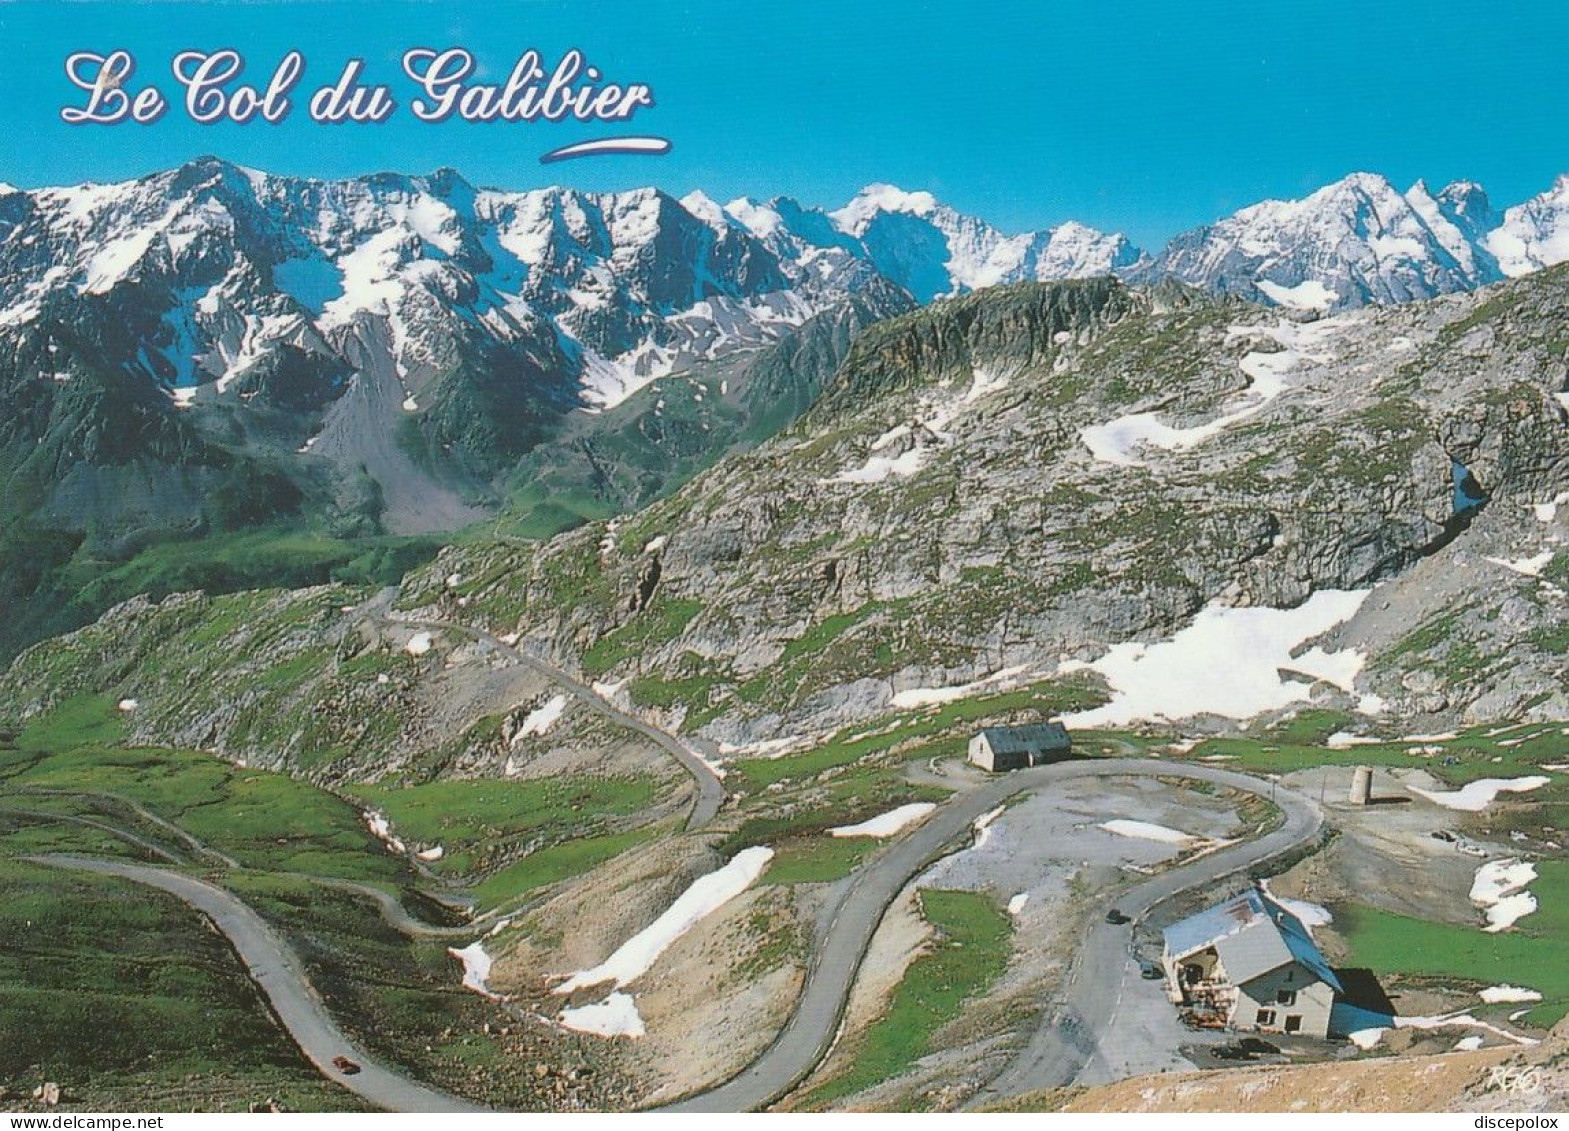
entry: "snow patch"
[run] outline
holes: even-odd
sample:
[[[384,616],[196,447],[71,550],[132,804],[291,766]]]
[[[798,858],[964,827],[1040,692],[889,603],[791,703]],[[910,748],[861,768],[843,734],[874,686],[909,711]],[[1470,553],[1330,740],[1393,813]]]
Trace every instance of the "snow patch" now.
[[[908,826],[922,819],[936,808],[933,803],[923,802],[904,805],[885,813],[853,825],[833,827],[829,831],[830,835],[837,838],[852,837],[886,838],[896,834]]]
[[[841,484],[867,484],[887,481],[890,477],[907,478],[916,474],[924,466],[930,449],[915,445],[895,458],[874,454],[860,467],[847,470],[818,481],[820,485]]]
[[[1098,827],[1114,834],[1126,837],[1183,846],[1205,839],[1153,823],[1128,819],[1115,819],[1100,823]]]
[[[1360,1050],[1369,1051],[1377,1046],[1381,1041],[1388,1028],[1376,1027],[1353,1032],[1348,1035],[1348,1039]]]
[[[1321,905],[1307,901],[1278,895],[1268,889],[1268,881],[1260,881],[1260,885],[1272,900],[1294,915],[1311,932],[1315,927],[1333,924],[1333,915],[1329,910]]]
[[[775,853],[766,846],[755,846],[743,850],[722,867],[694,881],[672,905],[652,923],[624,943],[606,960],[593,968],[575,973],[553,991],[559,995],[579,989],[610,981],[620,988],[635,980],[648,970],[665,950],[699,922],[750,886],[762,873]]]
[[[428,862],[434,862],[440,860],[444,855],[444,846],[438,844],[430,848],[420,851],[415,854],[418,860]]]
[[[524,738],[532,736],[543,737],[561,717],[568,703],[568,696],[563,693],[555,696],[541,706],[531,711],[525,719],[512,739],[514,745]]]
[[[1309,280],[1293,286],[1287,286],[1267,280],[1261,280],[1257,285],[1258,289],[1278,305],[1307,310],[1323,310],[1333,305],[1338,299],[1337,293],[1319,280]]]
[[[650,340],[635,348],[613,359],[604,356],[586,345],[581,347],[582,363],[581,386],[583,399],[587,404],[589,412],[602,412],[615,407],[648,385],[673,372],[677,354],[676,350],[659,346]]]
[[[1528,558],[1509,560],[1484,555],[1484,560],[1519,574],[1533,578],[1540,577],[1542,571],[1553,559],[1555,551],[1548,549]]]
[[[1026,664],[1002,670],[967,684],[940,688],[921,688],[909,689],[895,693],[890,701],[892,708],[909,709],[944,704],[966,698],[979,693],[1010,690],[1020,683],[1019,677],[1029,669]]]
[[[431,632],[425,631],[413,635],[405,646],[405,650],[409,655],[417,657],[425,655],[431,650],[433,643],[433,636]]]
[[[1239,337],[1265,336],[1285,348],[1270,352],[1249,351],[1237,364],[1251,384],[1233,409],[1206,424],[1180,429],[1163,423],[1153,411],[1119,417],[1109,423],[1082,429],[1079,437],[1097,461],[1120,466],[1143,466],[1134,449],[1145,446],[1166,450],[1186,450],[1261,412],[1289,386],[1286,377],[1301,361],[1322,361],[1324,356],[1307,352],[1347,324],[1344,319],[1325,319],[1307,326],[1285,321],[1273,327],[1231,326],[1226,341]]]
[[[1488,926],[1483,929],[1488,933],[1498,933],[1509,928],[1520,918],[1537,910],[1537,902],[1533,894],[1524,890],[1537,876],[1535,865],[1512,858],[1486,862],[1477,869],[1469,895],[1471,900],[1484,908]]]
[[[1029,892],[1021,892],[1011,897],[1008,901],[1006,908],[1009,914],[1016,917],[1021,914],[1028,902],[1029,898]]]
[[[1089,728],[1124,725],[1141,720],[1175,720],[1207,713],[1242,720],[1310,698],[1308,681],[1283,678],[1283,670],[1330,683],[1351,694],[1366,657],[1352,649],[1328,652],[1317,646],[1293,655],[1302,644],[1353,617],[1371,590],[1320,590],[1295,609],[1233,608],[1213,602],[1168,641],[1151,644],[1128,642],[1113,645],[1103,657],[1085,666],[1101,673],[1112,687],[1112,701],[1101,707],[1063,717],[1066,726]],[[1372,706],[1364,696],[1362,710]]]
[[[1422,1030],[1430,1030],[1459,1027],[1474,1028],[1489,1032],[1520,1045],[1534,1045],[1538,1042],[1530,1038],[1523,1037],[1476,1018],[1468,1013],[1446,1016],[1396,1016],[1392,1019],[1394,1028],[1408,1028]]]
[[[1548,502],[1543,503],[1527,504],[1532,511],[1534,516],[1540,523],[1549,524],[1555,520],[1558,508],[1569,502],[1569,491],[1560,493]]]
[[[1482,1001],[1489,1004],[1541,1002],[1543,996],[1539,991],[1507,984],[1503,984],[1486,988],[1479,992],[1479,996]]]
[[[1345,731],[1338,731],[1328,736],[1324,743],[1328,749],[1337,750],[1349,749],[1361,745],[1376,745],[1381,744],[1382,740],[1376,737],[1353,734]]]
[[[998,807],[978,817],[973,824],[975,835],[971,850],[980,850],[989,842],[991,835],[991,824],[1006,811],[1006,806],[998,806]]]
[[[570,1030],[601,1036],[638,1038],[645,1035],[646,1030],[632,995],[614,990],[603,1002],[577,1007],[565,1008],[559,1015],[560,1024]]]
[[[125,698],[118,701],[117,708],[119,711],[128,713],[137,710],[139,706],[139,701],[134,698]]]
[[[790,736],[778,739],[767,740],[749,744],[737,745],[722,741],[718,743],[720,754],[728,758],[763,758],[770,759],[780,757],[815,741],[808,736]]]
[[[401,854],[405,852],[405,846],[403,842],[392,834],[389,819],[382,813],[375,811],[365,811],[363,817],[369,830],[374,836],[385,844],[389,851]]]
[[[1480,779],[1469,783],[1457,791],[1432,791],[1410,786],[1410,791],[1442,807],[1456,811],[1481,812],[1501,793],[1506,792],[1512,793],[1527,792],[1549,784],[1550,779],[1541,775],[1508,779]]]
[[[492,959],[485,951],[481,941],[477,941],[464,948],[448,948],[448,954],[462,963],[464,970],[462,981],[464,987],[482,995],[493,999],[498,997],[487,988],[486,981],[492,968]]]

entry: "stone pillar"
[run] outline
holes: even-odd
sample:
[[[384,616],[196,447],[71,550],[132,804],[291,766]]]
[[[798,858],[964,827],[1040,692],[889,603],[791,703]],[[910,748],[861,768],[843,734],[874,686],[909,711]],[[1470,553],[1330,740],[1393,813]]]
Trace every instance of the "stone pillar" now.
[[[1360,806],[1368,804],[1371,800],[1372,770],[1369,766],[1357,766],[1354,772],[1350,788],[1349,799],[1350,804]]]

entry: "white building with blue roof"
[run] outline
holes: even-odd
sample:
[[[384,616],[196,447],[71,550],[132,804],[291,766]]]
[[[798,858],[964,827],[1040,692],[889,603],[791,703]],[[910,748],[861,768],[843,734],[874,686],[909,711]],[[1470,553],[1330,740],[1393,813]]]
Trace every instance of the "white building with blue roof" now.
[[[1163,960],[1169,996],[1195,1024],[1247,1031],[1288,1033],[1324,1038],[1329,1034],[1331,1012],[1342,985],[1302,922],[1263,890],[1255,888],[1171,925],[1164,932]]]

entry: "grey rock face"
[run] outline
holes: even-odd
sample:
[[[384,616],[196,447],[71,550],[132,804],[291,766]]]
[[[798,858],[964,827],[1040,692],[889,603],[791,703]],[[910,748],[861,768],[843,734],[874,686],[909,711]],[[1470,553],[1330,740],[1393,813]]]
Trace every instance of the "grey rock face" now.
[[[1115,642],[1168,637],[1209,602],[1291,608],[1317,590],[1380,587],[1335,639],[1369,657],[1358,690],[1375,691],[1402,714],[1458,717],[1525,704],[1563,676],[1562,645],[1547,632],[1562,598],[1562,520],[1538,522],[1532,509],[1569,488],[1561,347],[1566,276],[1560,269],[1469,296],[1301,322],[1249,304],[1125,287],[1108,280],[996,289],[885,322],[861,337],[817,404],[774,442],[728,461],[615,528],[578,531],[545,546],[527,568],[499,575],[481,606],[569,665],[604,639],[638,639],[605,678],[630,678],[647,703],[672,705],[687,728],[731,741],[818,732],[887,710],[899,689],[961,685],[1013,667],[1048,676],[1063,658],[1093,657]],[[1433,604],[1410,579],[1455,567],[1456,554],[1471,562],[1443,609],[1499,663],[1445,665],[1409,641]],[[661,538],[659,585],[629,616],[628,601],[647,571],[640,547]],[[1474,562],[1547,553],[1541,580]],[[1530,582],[1490,610],[1499,576]],[[1457,487],[1461,471],[1483,502],[1470,506]]]

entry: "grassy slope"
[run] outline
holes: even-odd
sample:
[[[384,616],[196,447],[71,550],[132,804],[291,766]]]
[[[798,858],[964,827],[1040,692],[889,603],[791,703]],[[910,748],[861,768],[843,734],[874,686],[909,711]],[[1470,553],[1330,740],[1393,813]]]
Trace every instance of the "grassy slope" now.
[[[202,753],[160,748],[130,748],[114,744],[123,729],[111,704],[94,697],[77,697],[43,719],[34,721],[17,736],[14,750],[0,750],[0,782],[14,803],[37,807],[33,789],[120,796],[138,803],[248,867],[298,872],[371,882],[396,882],[407,870],[381,849],[350,805],[312,786],[281,774],[237,767]],[[135,830],[154,839],[170,839],[154,827]]]
[[[0,1033],[0,1078],[15,1089],[53,1080],[62,1084],[69,1100],[93,1110],[143,1110],[185,1105],[170,1100],[180,1096],[207,1110],[245,1110],[247,1104],[273,1097],[294,1110],[360,1110],[357,1098],[321,1079],[271,1018],[249,978],[224,941],[174,897],[101,877],[67,873],[0,856],[0,938]]]
[[[987,893],[930,889],[919,892],[921,914],[936,931],[936,941],[910,965],[894,992],[886,1014],[866,1031],[851,1067],[807,1092],[797,1106],[815,1110],[901,1074],[932,1049],[934,1036],[942,1026],[958,1017],[966,1001],[984,991],[1004,971],[1011,946],[1011,921]]]
[[[543,875],[560,873],[563,862],[579,852],[585,863],[625,840],[628,847],[640,839],[611,828],[658,801],[658,788],[652,778],[559,778],[521,780],[446,780],[411,786],[369,785],[351,787],[348,792],[368,806],[389,815],[395,833],[411,845],[442,845],[445,854],[431,866],[445,875],[479,877],[521,851],[528,854],[509,870],[509,881],[495,881],[491,893],[508,886],[521,891],[548,881]],[[562,849],[542,863],[536,859],[538,852],[554,847]],[[540,875],[526,875],[539,865]]]
[[[142,593],[159,598],[170,593],[201,589],[214,594],[266,587],[301,587],[334,581],[379,587],[396,583],[408,571],[432,559],[441,543],[436,539],[375,536],[344,538],[292,526],[210,534],[199,539],[158,542],[123,560],[110,559],[83,548],[45,573],[38,587],[0,627],[0,660],[9,659],[34,641],[85,625],[114,605]]]
[[[104,1109],[228,1109],[276,1096],[293,1109],[354,1109],[357,1100],[321,1079],[272,1020],[233,953],[187,905],[131,883],[37,867],[18,858],[40,851],[106,855],[171,866],[132,837],[191,861],[257,908],[301,951],[312,979],[347,1029],[368,1048],[433,1084],[495,1102],[530,1107],[541,1103],[532,1065],[562,1056],[558,1038],[545,1030],[485,1031],[494,1008],[461,987],[444,941],[409,939],[389,927],[371,900],[319,884],[317,877],[343,878],[380,887],[415,905],[413,872],[367,832],[357,805],[287,776],[237,767],[195,751],[125,748],[123,716],[101,697],[71,699],[0,744],[0,973],[0,1081],[58,1079],[70,1095]],[[639,829],[622,843],[613,836],[566,842],[491,882],[511,892],[573,876],[646,835]],[[517,819],[510,806],[526,793],[505,782],[494,794],[477,792],[478,783],[448,783],[446,793],[414,794],[426,804],[420,815],[442,828],[444,799],[473,795],[467,819]],[[229,871],[126,803],[136,802],[246,866]],[[545,793],[525,817],[567,824],[584,792]],[[636,806],[650,794],[649,782],[598,782],[596,797],[610,808]],[[124,830],[129,837],[52,816],[92,820]],[[458,829],[484,837],[485,826],[459,822]]]
[[[1336,927],[1351,949],[1351,965],[1368,967],[1379,975],[1522,986],[1542,992],[1543,1001],[1529,1011],[1526,1021],[1547,1028],[1569,1014],[1569,963],[1564,962],[1564,940],[1569,938],[1569,860],[1548,860],[1537,863],[1538,877],[1528,888],[1537,898],[1539,910],[1519,920],[1510,932],[1486,934],[1480,928],[1422,921],[1355,904],[1335,906]],[[1512,1005],[1499,1012],[1512,1013],[1521,1007]]]

